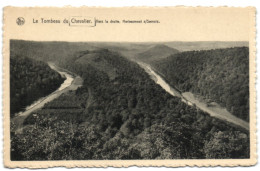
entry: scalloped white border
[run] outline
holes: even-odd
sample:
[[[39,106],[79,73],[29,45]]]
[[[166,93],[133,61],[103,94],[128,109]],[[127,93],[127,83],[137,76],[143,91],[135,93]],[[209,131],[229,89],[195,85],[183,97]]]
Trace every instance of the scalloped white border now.
[[[184,160],[92,160],[78,161],[74,160],[68,161],[10,161],[10,118],[6,117],[9,115],[9,96],[7,96],[9,89],[9,69],[9,39],[7,34],[9,30],[5,30],[5,23],[6,10],[4,10],[3,21],[4,25],[3,26],[3,111],[4,115],[3,119],[4,131],[4,163],[5,167],[12,168],[43,168],[63,166],[68,168],[77,167],[119,167],[142,166],[156,166],[173,167],[196,166],[200,167],[217,166],[251,166],[257,164],[256,141],[256,91],[255,87],[256,79],[256,49],[255,45],[256,43],[255,38],[256,34],[255,19],[256,10],[255,7],[242,7],[244,8],[248,8],[250,13],[250,31],[249,35],[250,63],[249,62],[250,68],[250,159],[223,159],[215,160],[217,159]],[[233,7],[190,7],[186,6],[166,7],[122,7],[125,8],[163,8],[167,9],[180,8],[235,8]],[[63,8],[76,8],[70,6],[60,7]],[[92,8],[110,8],[108,7],[90,7]],[[55,7],[40,7],[43,8],[57,8]],[[83,6],[79,8],[89,8],[89,7]],[[14,8],[12,7],[5,7],[8,8]]]

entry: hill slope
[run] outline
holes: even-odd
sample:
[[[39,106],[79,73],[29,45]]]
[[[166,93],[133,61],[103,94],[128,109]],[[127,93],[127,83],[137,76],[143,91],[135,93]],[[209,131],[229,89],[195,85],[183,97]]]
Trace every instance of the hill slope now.
[[[29,105],[36,100],[56,90],[64,80],[58,73],[54,71],[45,63],[38,61],[22,56],[14,56],[11,52],[10,61],[10,97],[11,117],[13,117],[15,113],[19,112],[25,109],[26,106]]]
[[[116,70],[116,69],[110,62],[107,58],[109,51],[104,49],[105,50],[91,51],[85,51],[80,54],[75,61],[75,64],[80,66],[84,66],[89,65],[102,72],[108,73],[107,74],[112,81],[117,75]]]
[[[231,113],[238,117],[247,121],[249,120],[249,49],[246,47],[231,48],[201,51],[193,51],[185,52],[170,56],[166,59],[152,63],[152,64],[166,79],[172,85],[178,88],[183,92],[188,91],[201,95],[208,99],[216,102],[227,108]]]

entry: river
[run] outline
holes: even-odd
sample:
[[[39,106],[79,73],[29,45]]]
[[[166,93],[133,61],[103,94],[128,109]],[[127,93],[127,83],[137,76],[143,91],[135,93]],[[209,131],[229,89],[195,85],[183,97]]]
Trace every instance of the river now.
[[[210,106],[205,102],[199,99],[193,94],[190,92],[183,92],[185,93],[180,92],[172,87],[158,74],[147,64],[142,62],[137,62],[150,76],[154,81],[158,84],[167,92],[173,96],[176,96],[181,98],[183,102],[184,102],[189,105],[195,106],[203,111],[207,113],[211,116],[231,123],[239,126],[247,130],[249,130],[249,123],[233,115],[224,108],[219,105],[215,102],[214,105],[210,105]]]
[[[49,67],[59,73],[61,76],[66,78],[64,82],[62,83],[58,89],[47,96],[40,99],[34,102],[30,105],[26,107],[25,111],[21,112],[19,112],[12,120],[11,118],[11,122],[13,122],[14,127],[12,131],[14,131],[17,133],[21,133],[22,131],[24,121],[30,114],[36,110],[41,108],[47,103],[55,99],[61,95],[62,94],[69,91],[70,90],[75,90],[83,85],[83,81],[81,77],[77,76],[75,76],[75,77],[64,70],[56,66],[52,63],[48,63]]]

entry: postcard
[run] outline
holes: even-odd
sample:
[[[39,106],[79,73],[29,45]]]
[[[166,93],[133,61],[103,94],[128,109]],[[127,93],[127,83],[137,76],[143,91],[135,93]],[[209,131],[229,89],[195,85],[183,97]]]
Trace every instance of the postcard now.
[[[15,168],[82,167],[109,167],[152,166],[178,167],[185,166],[251,166],[256,164],[256,119],[255,66],[255,7],[129,7],[113,8],[95,7],[4,7],[3,85],[4,131],[4,167]]]

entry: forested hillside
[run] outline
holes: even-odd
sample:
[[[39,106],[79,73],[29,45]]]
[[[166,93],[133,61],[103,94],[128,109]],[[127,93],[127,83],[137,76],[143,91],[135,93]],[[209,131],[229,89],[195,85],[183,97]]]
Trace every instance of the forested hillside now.
[[[60,75],[60,74],[54,71],[45,63],[31,59],[21,56],[13,55],[11,52],[10,63],[10,94],[11,102],[10,100],[11,112],[11,118],[16,113],[25,109],[25,107],[41,97],[43,97],[56,90],[64,80]]]
[[[63,65],[69,70],[76,73],[82,77],[84,81],[84,85],[76,91],[72,91],[62,95],[53,101],[45,105],[43,109],[27,118],[23,134],[12,135],[11,148],[12,146],[11,155],[12,160],[61,160],[114,159],[183,159],[187,158],[191,159],[196,158],[249,158],[249,133],[246,131],[212,117],[201,111],[184,103],[178,97],[173,97],[167,93],[148,76],[146,72],[135,63],[131,62],[117,54],[106,50],[99,51],[84,51],[75,53],[70,62]]]
[[[225,107],[234,115],[249,122],[249,49],[246,47],[239,47],[237,48],[231,48],[211,50],[201,51],[192,51],[179,53],[171,56],[166,59],[152,63],[156,70],[164,76],[169,83],[184,92],[189,91],[202,96],[210,101],[214,101]]]

